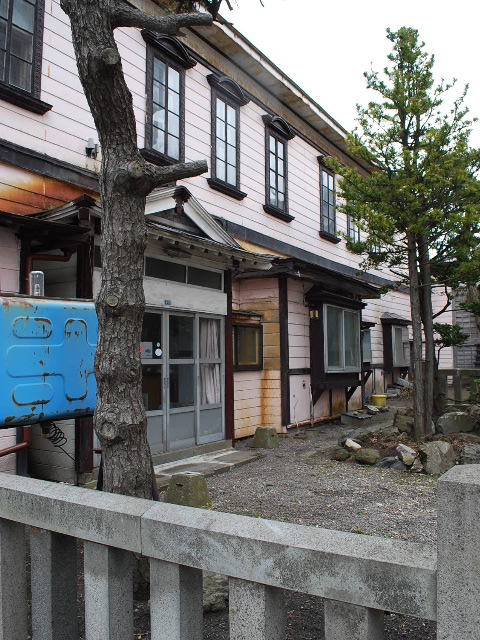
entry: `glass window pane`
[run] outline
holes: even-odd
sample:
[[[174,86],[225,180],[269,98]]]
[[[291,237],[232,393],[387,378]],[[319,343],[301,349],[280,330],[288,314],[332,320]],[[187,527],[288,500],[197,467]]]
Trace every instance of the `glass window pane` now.
[[[278,162],[277,169],[278,173],[280,176],[284,176],[284,160],[279,159]]]
[[[227,142],[233,146],[236,146],[236,132],[235,128],[229,125],[227,127]]]
[[[12,20],[12,24],[30,33],[34,33],[35,11],[35,6],[24,0],[14,0]]]
[[[180,156],[179,151],[179,139],[170,135],[168,137],[168,152],[167,152],[170,157],[175,159],[179,159]]]
[[[2,20],[0,20],[0,50],[6,50],[6,22]]]
[[[269,136],[269,148],[270,152],[275,153],[276,153],[276,150],[275,139],[273,136]]]
[[[354,312],[344,311],[344,332],[345,354],[345,367],[359,367],[359,315]]]
[[[217,118],[216,121],[216,135],[217,139],[224,141],[225,141],[226,137],[225,128],[225,124],[221,119]]]
[[[277,153],[279,158],[282,159],[284,158],[284,144],[278,141],[277,144]]]
[[[218,98],[217,97],[216,106],[216,114],[217,118],[224,122],[226,118],[225,114],[226,106],[224,102]]]
[[[227,161],[230,165],[235,166],[236,164],[236,149],[230,145],[227,145]]]
[[[227,123],[235,128],[236,124],[236,113],[235,109],[228,105],[227,106]]]
[[[217,158],[216,163],[216,176],[219,180],[226,181],[226,163],[223,161]]]
[[[168,114],[168,133],[178,138],[179,136],[179,124],[180,124],[178,116],[173,114],[169,111]]]
[[[159,107],[163,108],[165,105],[165,87],[161,84],[157,82],[154,82],[153,87],[153,98],[154,108]]]
[[[179,94],[173,91],[169,90],[168,95],[168,107],[169,111],[175,114],[179,115],[180,113],[180,98]]]
[[[10,53],[27,62],[32,62],[33,56],[33,36],[12,26],[11,38]]]
[[[269,174],[270,188],[276,190],[276,179],[277,177],[275,172],[274,171],[270,171]]]
[[[0,52],[0,79],[3,80],[4,80],[5,74],[5,52],[1,51]]]
[[[169,355],[171,359],[193,358],[193,344],[194,322],[193,317],[171,315],[169,322]]]
[[[270,153],[269,156],[269,164],[270,168],[272,171],[276,171],[276,156],[272,153]]]
[[[226,157],[226,146],[225,142],[221,140],[217,140],[216,149],[216,154],[217,158],[223,161],[225,161]]]
[[[179,72],[172,68],[173,67],[168,67],[168,87],[178,93],[180,92],[180,77]]]
[[[200,405],[221,404],[221,389],[220,364],[200,364]]]
[[[241,326],[236,326],[237,336],[237,342],[238,346],[237,353],[237,366],[242,367],[260,367],[262,364],[261,359],[262,355],[261,350],[261,335],[262,327],[254,326],[255,327]]]
[[[221,290],[222,286],[222,274],[220,273],[203,269],[189,266],[188,271],[188,284]]]
[[[154,80],[163,85],[165,85],[165,81],[166,65],[161,61],[156,58],[154,60]]]
[[[185,407],[194,405],[194,364],[172,364],[170,367],[169,393],[170,401],[170,407],[173,408]]]
[[[284,194],[284,182],[283,178],[279,177],[278,178],[278,192]]]
[[[329,173],[328,178],[328,183],[329,189],[333,191],[334,189],[334,178]]]
[[[7,19],[8,18],[9,8],[9,0],[0,0],[0,17]]]
[[[220,359],[220,320],[211,318],[200,318],[199,323],[199,330],[200,334],[199,339],[199,356],[203,359]]]
[[[363,362],[371,362],[372,358],[371,343],[371,332],[368,328],[368,330],[364,330],[363,335],[362,343],[363,357]]]
[[[402,366],[404,362],[403,355],[404,355],[403,344],[403,332],[401,327],[393,327],[393,337],[394,345],[393,360],[394,358],[393,364],[396,366]]]
[[[277,207],[282,210],[285,209],[285,194],[279,191],[277,194]]]
[[[147,359],[158,359],[163,357],[162,336],[162,315],[158,313],[145,312],[143,320],[140,350],[142,360]]]
[[[163,131],[165,130],[165,109],[164,109],[160,107],[155,110],[154,109],[153,118],[153,126]]]
[[[155,127],[154,127],[153,131],[153,135],[152,148],[161,153],[165,153],[165,137],[164,132]]]
[[[146,257],[145,262],[145,275],[151,277],[177,282],[186,283],[186,266],[176,263],[158,259]]]
[[[277,206],[277,202],[276,191],[274,187],[270,187],[269,194],[269,203],[273,206]]]
[[[31,77],[32,65],[12,56],[10,59],[10,72],[9,83],[12,85],[29,92],[31,91]]]
[[[144,406],[146,411],[157,411],[163,409],[163,388],[162,365],[143,364],[142,367],[142,394]]]
[[[342,337],[343,315],[342,310],[334,307],[326,306],[327,325],[326,330],[327,352],[327,358],[328,368],[343,368],[342,345]]]
[[[236,169],[234,166],[228,164],[227,169],[227,182],[230,184],[235,186],[237,184],[237,180]]]

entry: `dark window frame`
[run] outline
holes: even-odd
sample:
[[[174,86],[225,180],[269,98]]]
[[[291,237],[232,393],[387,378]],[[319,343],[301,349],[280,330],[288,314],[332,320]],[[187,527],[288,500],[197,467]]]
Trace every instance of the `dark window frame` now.
[[[211,146],[212,150],[211,159],[211,177],[207,179],[209,186],[214,189],[237,200],[241,200],[246,197],[246,193],[240,190],[240,179],[241,175],[240,166],[240,107],[245,106],[250,101],[237,83],[226,77],[210,74],[207,79],[212,88],[211,93]],[[236,167],[235,165],[236,177],[235,185],[217,176],[217,142],[218,138],[217,131],[217,99],[222,101],[225,105],[226,110],[229,107],[235,111]]]
[[[235,323],[232,325],[233,337],[233,371],[258,371],[263,370],[264,366],[263,335],[263,324],[241,323]],[[242,365],[238,363],[238,358],[241,332],[237,329],[250,329],[255,331],[258,335],[258,340],[259,356],[257,364]]]
[[[361,361],[361,315],[360,310],[329,303],[323,304],[323,315],[324,335],[325,345],[324,349],[325,359],[325,372],[328,374],[334,374],[356,373],[360,372],[362,364]],[[328,358],[328,343],[331,341],[332,337],[328,335],[328,309],[334,309],[341,312],[342,316],[342,326],[341,345],[342,365],[337,367],[329,363]],[[355,315],[357,319],[357,350],[356,348],[357,362],[354,366],[346,366],[346,347],[345,334],[346,330],[345,321],[345,313]]]
[[[354,244],[360,242],[360,228],[350,215],[347,215],[347,233],[348,241]]]
[[[196,66],[196,61],[189,53],[185,46],[172,36],[156,35],[148,31],[142,31],[142,36],[147,43],[146,56],[146,96],[147,94],[145,125],[145,147],[139,150],[143,157],[150,163],[161,166],[173,165],[184,161],[185,157],[185,70]],[[179,72],[179,157],[175,158],[153,148],[153,87],[155,58],[167,66],[167,77],[169,67]],[[168,135],[168,124],[164,134],[166,139]],[[166,110],[168,113],[168,102],[166,102]],[[166,91],[166,101],[168,96]]]
[[[318,160],[320,167],[319,181],[320,193],[320,229],[319,234],[321,238],[336,244],[342,240],[336,235],[337,226],[336,213],[336,178],[335,173],[326,167],[324,163],[325,157],[319,155]],[[323,195],[323,189],[324,175],[325,175],[333,179],[333,189],[331,190],[333,194],[333,217],[331,218],[328,211],[325,217],[325,207]],[[325,225],[325,218],[327,218],[327,225]],[[327,186],[328,193],[330,191],[329,186]],[[333,221],[333,225],[329,223]]]
[[[285,222],[290,222],[295,219],[289,212],[288,185],[288,141],[296,136],[285,120],[277,116],[263,115],[262,119],[265,125],[265,204],[263,207],[265,212]],[[279,143],[283,144],[284,156],[283,155],[284,173],[284,207],[280,208],[270,203],[270,137],[275,140],[276,151]],[[274,157],[278,158],[278,153],[276,152]],[[277,176],[278,172],[276,169],[275,173]]]
[[[33,34],[32,57],[31,86],[30,92],[10,84],[6,77],[10,67],[9,62],[11,54],[9,48],[11,39],[12,19],[14,1],[10,1],[9,15],[5,20],[6,23],[5,80],[0,80],[0,99],[25,109],[31,112],[43,115],[53,107],[40,99],[41,87],[43,43],[45,0],[37,0],[35,5],[34,28]]]

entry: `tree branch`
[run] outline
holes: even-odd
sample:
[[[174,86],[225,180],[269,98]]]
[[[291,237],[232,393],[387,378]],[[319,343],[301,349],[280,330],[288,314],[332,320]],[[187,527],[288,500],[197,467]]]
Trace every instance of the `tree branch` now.
[[[182,27],[197,26],[207,26],[212,24],[212,16],[208,13],[199,13],[179,14],[159,17],[147,14],[133,7],[122,1],[117,7],[112,14],[111,20],[112,28],[125,27],[133,27],[150,30],[167,35],[178,35]]]
[[[180,163],[165,167],[157,167],[153,165],[145,163],[139,160],[132,160],[127,167],[128,178],[134,182],[137,189],[146,195],[154,189],[176,181],[200,175],[208,171],[208,165],[205,160],[195,161],[187,163]]]

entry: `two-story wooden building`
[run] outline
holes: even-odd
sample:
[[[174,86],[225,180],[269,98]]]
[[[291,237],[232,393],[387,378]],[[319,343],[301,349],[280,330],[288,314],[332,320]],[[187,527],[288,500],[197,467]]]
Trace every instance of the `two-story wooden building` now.
[[[333,415],[362,404],[362,396],[379,391],[409,367],[409,293],[400,290],[380,297],[380,288],[392,280],[388,272],[359,273],[359,258],[349,251],[348,240],[358,238],[358,228],[336,209],[336,178],[323,162],[329,154],[361,171],[369,171],[348,154],[344,129],[226,21],[221,20],[211,27],[190,28],[182,40],[133,29],[118,29],[117,40],[136,115],[139,148],[147,161],[158,165],[208,158],[209,173],[150,194],[146,208],[149,242],[145,257],[145,290],[147,305],[142,342],[144,400],[149,420],[149,436],[153,453],[252,435],[259,424],[282,430],[293,424]],[[88,229],[89,242],[57,244],[55,250],[20,238],[17,266],[0,262],[2,288],[24,291],[29,268],[45,270],[47,296],[94,297],[101,278],[100,242],[101,212],[98,203],[98,175],[101,164],[101,150],[76,70],[69,23],[57,0],[12,0],[0,16],[0,60],[0,211]],[[73,463],[46,449],[32,430],[31,469],[40,476],[75,481]],[[91,468],[91,453],[81,450],[79,430],[92,427],[83,420],[63,426],[79,475]],[[4,269],[17,270],[18,287],[4,276]]]

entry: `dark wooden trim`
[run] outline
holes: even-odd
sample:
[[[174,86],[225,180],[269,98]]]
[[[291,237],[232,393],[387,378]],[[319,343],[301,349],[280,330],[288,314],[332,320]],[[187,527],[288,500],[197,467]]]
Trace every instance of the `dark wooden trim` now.
[[[75,469],[77,474],[86,473],[91,473],[93,470],[93,416],[86,416],[84,417],[75,418]]]
[[[52,105],[41,100],[22,90],[0,82],[0,99],[20,107],[33,113],[43,115],[52,109]]]
[[[289,326],[288,315],[288,279],[280,277],[278,280],[279,294],[279,326],[280,348],[280,367],[281,389],[281,422],[282,426],[287,426],[290,422],[290,391],[289,368],[289,339],[288,330]]]
[[[31,253],[31,237],[26,237],[21,239],[20,259],[19,270],[19,290],[18,288],[20,294],[27,294],[27,261]]]
[[[337,244],[341,242],[341,238],[326,231],[320,230],[319,235],[322,239],[326,240],[335,244]]]
[[[294,216],[293,216],[288,213],[269,204],[264,204],[263,207],[264,211],[270,215],[279,219],[285,222],[290,222],[294,220]],[[286,192],[285,197],[286,199]]]
[[[238,100],[231,100],[229,94],[219,90],[213,83],[211,95],[211,171],[210,171],[212,183],[208,184],[213,188],[227,195],[232,195],[232,191],[227,192],[226,189],[236,190],[237,196],[232,196],[239,200],[243,199],[237,195],[244,193],[240,191],[240,165],[241,161],[240,146],[240,108]],[[225,105],[226,110],[228,105],[235,110],[235,144],[236,166],[235,185],[232,185],[218,178],[216,171],[217,130],[217,129],[217,98],[221,100]],[[225,140],[225,150],[226,178],[227,176],[227,140]]]
[[[167,59],[172,62],[174,66],[179,66],[185,69],[193,68],[197,63],[196,59],[191,54],[191,50],[183,45],[179,40],[171,36],[164,34],[157,34],[147,30],[142,30],[141,34],[147,45],[152,46],[161,53],[161,57]]]
[[[281,138],[285,141],[291,140],[295,137],[295,133],[284,119],[278,116],[274,115],[263,115],[262,119],[266,127],[270,129],[273,135]]]
[[[233,330],[232,321],[232,274],[231,270],[226,270],[224,276],[224,289],[227,296],[227,314],[225,318],[225,346],[224,350],[225,356],[225,425],[226,439],[230,439],[234,444],[235,438],[234,396],[233,350],[233,345],[232,334]]]
[[[185,47],[173,38],[166,36],[156,36],[142,30],[142,35],[147,43],[146,54],[146,92],[145,135],[145,149],[142,154],[147,161],[160,166],[179,163],[184,161],[185,147],[185,69],[195,66],[196,62],[192,59],[193,64],[188,65],[182,61],[181,56],[175,55],[165,47],[159,45],[158,41],[173,41],[187,53]],[[179,134],[179,159],[175,158],[159,152],[152,148],[153,140],[153,93],[154,61],[156,57],[160,60],[177,71],[180,77]],[[166,117],[166,119],[165,142],[168,136],[168,121]],[[145,151],[150,151],[149,157],[145,156]]]
[[[310,375],[311,372],[311,368],[307,367],[309,368],[299,368],[289,369],[288,372],[289,375],[297,375],[301,376],[306,375]]]
[[[239,201],[243,200],[247,195],[247,193],[241,191],[241,190],[215,178],[208,178],[207,181],[211,188],[235,199]],[[212,165],[212,173],[213,171],[213,163]]]
[[[99,182],[98,175],[94,173],[81,168],[21,146],[6,140],[0,139],[0,161],[59,181],[82,187],[97,193],[99,192]]]
[[[250,102],[250,98],[246,95],[240,86],[233,80],[225,76],[216,74],[216,73],[207,75],[207,80],[212,87],[220,94],[238,106],[244,106]]]
[[[94,238],[92,235],[88,241],[77,249],[77,263],[76,286],[76,297],[84,299],[93,299],[93,271],[94,249]]]
[[[140,149],[139,150],[141,156],[148,162],[157,166],[171,166],[179,163],[167,157],[159,152],[155,150],[150,148],[145,147]]]
[[[16,444],[20,445],[24,444],[24,448],[17,450],[16,455],[16,474],[20,476],[28,476],[28,456],[27,449],[28,443],[25,442],[24,437],[24,427],[16,427],[15,430],[16,440]]]

